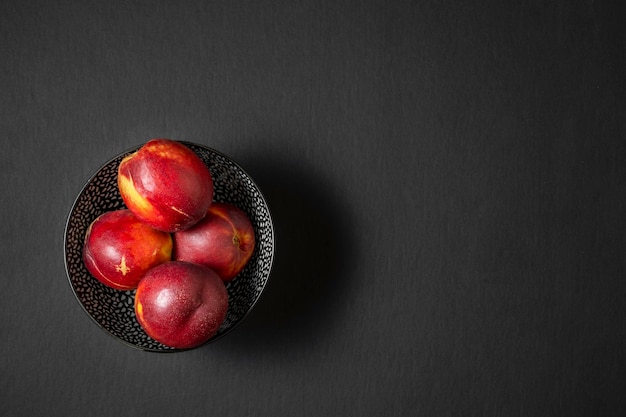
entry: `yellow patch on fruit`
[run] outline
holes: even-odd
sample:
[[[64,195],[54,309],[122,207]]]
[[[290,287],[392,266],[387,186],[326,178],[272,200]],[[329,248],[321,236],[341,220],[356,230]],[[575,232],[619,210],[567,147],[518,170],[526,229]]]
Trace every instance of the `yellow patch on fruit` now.
[[[188,218],[192,218],[193,217],[182,210],[177,208],[178,207],[173,206],[169,207],[174,211]]]
[[[136,191],[133,181],[132,176],[118,175],[118,185],[121,193],[124,197],[125,203],[133,208],[133,210],[142,213],[151,213],[153,210],[153,205],[143,196]]]
[[[160,158],[167,159],[181,163],[185,163],[187,155],[185,155],[185,148],[180,148],[181,145],[175,142],[168,141],[163,143],[157,142],[153,142],[144,148],[144,151],[149,152],[154,155]]]
[[[143,318],[143,308],[142,303],[138,301],[136,304],[136,315],[141,318],[142,316]]]
[[[126,261],[125,256],[122,256],[122,258],[120,264],[115,266],[115,268],[117,272],[121,272],[124,277],[129,271],[130,273],[130,268],[126,265]]]

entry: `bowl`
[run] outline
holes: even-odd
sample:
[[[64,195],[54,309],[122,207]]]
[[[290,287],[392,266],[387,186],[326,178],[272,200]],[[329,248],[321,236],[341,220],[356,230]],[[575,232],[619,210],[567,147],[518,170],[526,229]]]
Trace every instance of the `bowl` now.
[[[117,173],[119,164],[124,157],[138,150],[140,145],[113,158],[103,165],[86,183],[74,201],[67,220],[64,237],[65,263],[68,280],[73,293],[85,312],[103,330],[118,340],[132,347],[148,351],[165,352],[185,350],[166,346],[148,336],[137,321],[134,310],[135,290],[122,291],[110,288],[102,284],[87,271],[82,259],[82,253],[85,234],[90,223],[104,212],[126,208],[117,187]],[[249,262],[238,276],[226,283],[229,300],[227,315],[217,333],[202,346],[220,339],[234,329],[251,311],[259,299],[269,279],[274,255],[274,228],[268,205],[259,188],[250,176],[235,162],[224,154],[202,145],[180,141],[198,155],[212,173],[214,185],[214,201],[231,203],[242,209],[251,220],[255,230],[256,248]]]

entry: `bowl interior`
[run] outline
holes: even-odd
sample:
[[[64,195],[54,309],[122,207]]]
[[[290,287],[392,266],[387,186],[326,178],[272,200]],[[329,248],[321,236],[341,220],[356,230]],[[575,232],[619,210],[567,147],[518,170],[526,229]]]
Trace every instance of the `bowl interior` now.
[[[138,147],[115,157],[98,170],[82,189],[70,211],[65,232],[65,264],[70,285],[77,299],[86,312],[101,328],[121,341],[137,348],[153,351],[177,351],[150,338],[143,330],[135,318],[134,307],[134,291],[121,291],[106,287],[88,273],[82,260],[82,249],[86,231],[91,222],[104,212],[125,208],[117,187],[117,171],[122,158],[140,148]],[[238,206],[248,215],[255,229],[257,245],[249,262],[242,272],[226,285],[229,297],[229,306],[226,318],[219,330],[207,343],[213,342],[227,333],[245,318],[259,298],[269,278],[274,252],[274,231],[268,206],[258,187],[246,172],[231,159],[215,150],[197,144],[182,142],[196,153],[210,169],[214,183],[214,201],[227,202]]]

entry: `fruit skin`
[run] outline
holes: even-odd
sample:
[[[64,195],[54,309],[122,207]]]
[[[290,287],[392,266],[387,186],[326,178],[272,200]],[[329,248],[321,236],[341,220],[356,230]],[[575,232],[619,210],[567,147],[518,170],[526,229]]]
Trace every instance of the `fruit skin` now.
[[[253,225],[248,217],[240,208],[228,203],[214,202],[203,219],[191,228],[173,234],[174,245],[173,260],[198,263],[213,269],[226,282],[232,280],[245,266],[251,258],[256,244]]]
[[[107,286],[120,290],[127,290],[136,288],[140,280],[149,269],[163,263],[171,260],[173,242],[170,234],[156,230],[136,218],[130,210],[122,209],[104,213],[95,219],[87,229],[83,249],[83,261],[87,269],[94,277]]]
[[[137,151],[125,157],[121,162],[118,169],[118,187],[122,198],[127,207],[141,220],[159,230],[172,233],[190,227],[204,217],[213,200],[213,180],[209,169],[193,151],[182,143],[168,139],[151,139]]]
[[[138,321],[148,335],[163,344],[177,349],[187,349],[201,345],[217,333],[226,316],[228,305],[228,295],[224,283],[214,271],[201,265],[183,262],[171,261],[151,269],[140,282],[135,295],[135,313]]]

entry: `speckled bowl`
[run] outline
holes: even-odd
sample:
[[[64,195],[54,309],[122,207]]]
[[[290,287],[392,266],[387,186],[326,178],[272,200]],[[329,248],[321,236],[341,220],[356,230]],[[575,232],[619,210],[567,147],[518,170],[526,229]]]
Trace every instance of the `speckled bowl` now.
[[[137,322],[134,311],[134,291],[120,291],[105,286],[89,274],[82,261],[82,250],[85,233],[91,222],[101,214],[107,211],[126,208],[117,188],[117,172],[119,164],[124,157],[137,150],[138,146],[113,158],[103,166],[90,178],[77,197],[69,213],[64,236],[65,264],[70,286],[80,305],[99,327],[120,341],[130,346],[148,351],[165,352],[181,351],[162,344],[149,337]],[[245,318],[259,299],[269,279],[274,255],[274,230],[269,208],[259,188],[248,174],[234,161],[217,151],[194,143],[182,142],[196,153],[210,169],[214,183],[214,201],[233,203],[245,211],[255,227],[257,245],[250,261],[241,273],[227,284],[229,306],[226,318],[216,335],[204,344],[210,343],[224,336]]]

